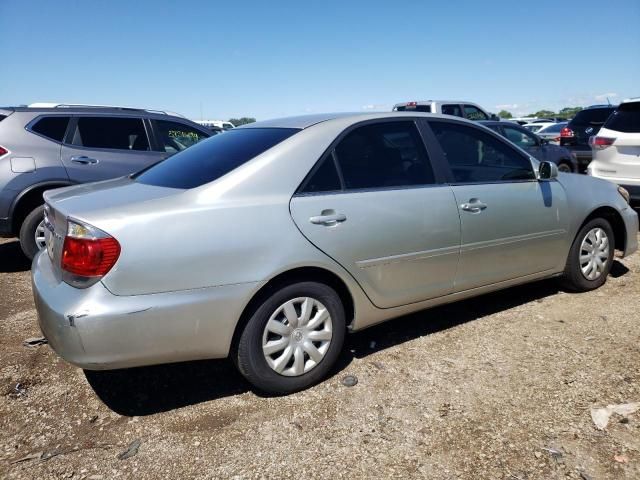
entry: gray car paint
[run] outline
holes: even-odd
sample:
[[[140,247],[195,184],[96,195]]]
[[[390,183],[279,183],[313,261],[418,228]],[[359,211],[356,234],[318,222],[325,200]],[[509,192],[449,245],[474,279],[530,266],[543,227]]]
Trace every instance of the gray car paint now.
[[[392,118],[453,118],[411,113],[316,116],[271,122],[270,126],[296,126],[304,130],[215,181],[190,190],[150,187],[126,179],[47,192],[44,197],[56,215],[57,253],[53,263],[44,251],[34,259],[32,277],[39,321],[53,348],[64,358],[81,367],[94,369],[122,367],[201,358],[217,358],[227,356],[235,329],[247,304],[267,282],[284,272],[303,267],[319,268],[340,278],[355,305],[349,329],[358,330],[402,314],[561,273],[572,241],[585,218],[599,206],[613,207],[625,224],[624,255],[637,250],[638,217],[610,183],[584,176],[560,174],[557,179],[501,184],[442,186],[368,193],[356,192],[330,196],[295,196],[296,188],[339,133],[359,122]],[[122,245],[122,253],[113,269],[98,284],[79,290],[60,281],[58,260],[67,217],[85,221],[113,235]],[[336,226],[310,226],[308,217],[327,209],[344,212],[348,220]],[[455,207],[475,195],[489,205],[482,213],[457,212]],[[436,216],[419,201],[423,200],[438,202]],[[486,128],[465,120],[450,120],[481,128]],[[243,128],[263,127],[260,122]],[[344,234],[344,248],[337,236]],[[532,169],[539,163],[531,158]]]

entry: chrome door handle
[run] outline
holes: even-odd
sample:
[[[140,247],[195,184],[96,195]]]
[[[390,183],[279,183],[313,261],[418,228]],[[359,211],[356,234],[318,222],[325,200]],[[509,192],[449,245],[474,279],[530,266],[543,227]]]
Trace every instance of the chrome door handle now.
[[[472,213],[479,213],[487,208],[487,205],[474,198],[475,199],[470,199],[469,203],[464,203],[459,207],[463,210],[468,211]]]
[[[313,224],[324,225],[329,226],[346,221],[346,215],[342,214],[331,214],[327,215],[323,215],[310,217],[309,221]]]
[[[84,165],[93,165],[99,163],[99,160],[90,157],[84,156],[72,156],[70,160],[73,163]]]

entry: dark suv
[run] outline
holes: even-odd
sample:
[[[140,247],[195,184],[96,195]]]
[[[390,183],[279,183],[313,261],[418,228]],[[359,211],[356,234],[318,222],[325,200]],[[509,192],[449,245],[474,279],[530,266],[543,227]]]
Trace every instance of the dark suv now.
[[[100,107],[56,104],[56,105],[0,108],[0,236],[9,237],[18,236],[25,255],[32,258],[39,249],[44,247],[43,192],[50,189],[81,183],[104,180],[130,174],[146,167],[211,136],[213,132],[180,116],[157,111],[119,107]]]
[[[607,119],[615,110],[618,106],[606,105],[594,105],[578,112],[574,118],[561,130],[560,137],[560,145],[567,148],[575,154],[578,162],[580,172],[585,172],[588,165],[592,159],[592,151],[589,143],[589,137],[596,135]]]

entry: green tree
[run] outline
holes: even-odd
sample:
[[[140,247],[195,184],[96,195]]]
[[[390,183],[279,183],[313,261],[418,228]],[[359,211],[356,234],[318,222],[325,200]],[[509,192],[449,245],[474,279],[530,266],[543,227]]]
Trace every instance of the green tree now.
[[[578,112],[582,110],[582,107],[565,107],[558,112],[557,116],[560,118],[565,119],[569,119],[574,117]]]
[[[510,112],[509,112],[505,110],[502,110],[498,112],[498,116],[501,118],[509,119],[514,117],[513,116]]]
[[[240,118],[232,118],[228,120],[230,122],[237,127],[243,125],[256,122],[256,119],[252,117],[242,117]]]
[[[545,118],[552,117],[556,116],[555,112],[548,110],[540,110],[533,114],[534,117],[538,117]]]

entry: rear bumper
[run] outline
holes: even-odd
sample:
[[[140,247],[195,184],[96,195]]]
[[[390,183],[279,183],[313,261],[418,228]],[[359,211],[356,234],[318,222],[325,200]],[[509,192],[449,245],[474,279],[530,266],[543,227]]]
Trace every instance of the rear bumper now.
[[[228,355],[235,327],[245,305],[260,285],[252,283],[137,296],[115,296],[100,282],[87,289],[77,289],[57,280],[46,252],[42,252],[35,257],[32,267],[32,285],[40,328],[55,352],[68,362],[85,369],[104,370],[209,358],[222,358]]]

